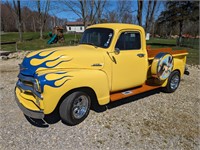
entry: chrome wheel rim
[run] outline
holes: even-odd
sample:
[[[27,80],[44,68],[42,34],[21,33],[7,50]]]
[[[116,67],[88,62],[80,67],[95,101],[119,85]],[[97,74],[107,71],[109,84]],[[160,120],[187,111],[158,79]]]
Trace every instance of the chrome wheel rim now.
[[[83,117],[86,113],[88,109],[89,105],[89,100],[87,96],[83,95],[82,95],[77,98],[75,100],[73,104],[73,108],[72,109],[74,118],[79,119]]]
[[[178,86],[180,81],[179,75],[175,74],[177,75],[174,75],[171,79],[170,85],[171,89],[175,90]]]

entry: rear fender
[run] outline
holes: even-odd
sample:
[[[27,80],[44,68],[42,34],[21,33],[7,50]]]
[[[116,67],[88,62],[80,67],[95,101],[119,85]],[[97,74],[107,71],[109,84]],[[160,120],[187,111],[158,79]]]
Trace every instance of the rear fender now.
[[[186,55],[180,55],[182,56],[178,56],[174,57],[174,62],[173,71],[177,70],[181,73],[180,74],[181,79],[183,75],[185,70],[186,59]],[[167,79],[163,82],[162,87],[165,87],[167,85],[168,79]]]

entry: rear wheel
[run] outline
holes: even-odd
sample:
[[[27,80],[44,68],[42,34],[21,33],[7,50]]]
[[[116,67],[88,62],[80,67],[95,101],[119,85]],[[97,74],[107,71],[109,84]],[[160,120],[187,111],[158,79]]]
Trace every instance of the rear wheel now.
[[[168,79],[168,81],[167,86],[163,88],[164,91],[168,93],[171,93],[175,91],[178,87],[180,83],[180,73],[177,71],[173,71],[170,75]]]
[[[66,123],[70,125],[75,125],[80,123],[88,116],[90,109],[91,101],[90,96],[86,93],[79,91],[78,91],[71,94],[64,99],[60,106],[59,111],[61,119]]]

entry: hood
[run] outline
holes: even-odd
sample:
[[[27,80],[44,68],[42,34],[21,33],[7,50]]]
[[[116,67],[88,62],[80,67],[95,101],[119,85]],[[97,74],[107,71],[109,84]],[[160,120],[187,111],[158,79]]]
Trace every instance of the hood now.
[[[104,63],[103,52],[101,48],[96,48],[92,46],[82,45],[78,45],[80,46],[60,47],[53,48],[41,50],[29,53],[24,59],[21,65],[20,66],[20,73],[25,74],[23,75],[33,76],[36,72],[41,71],[43,71],[47,69],[100,69],[103,67]]]

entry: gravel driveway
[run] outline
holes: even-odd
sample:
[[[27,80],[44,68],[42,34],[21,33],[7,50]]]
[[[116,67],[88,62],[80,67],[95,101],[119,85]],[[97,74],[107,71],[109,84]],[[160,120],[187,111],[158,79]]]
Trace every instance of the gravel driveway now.
[[[190,76],[184,76],[179,88],[175,93],[171,94],[162,93],[157,90],[133,97],[122,100],[107,106],[108,109],[100,112],[92,110],[86,120],[79,125],[71,127],[64,124],[60,121],[55,122],[43,127],[37,127],[28,122],[18,107],[14,99],[14,88],[17,80],[18,68],[17,64],[22,60],[14,59],[3,61],[1,59],[0,64],[1,75],[0,86],[0,147],[1,150],[20,150],[25,149],[36,150],[40,149],[47,150],[55,149],[68,150],[79,149],[83,150],[106,149],[118,150],[125,149],[135,150],[146,149],[164,149],[177,150],[181,149],[190,150],[195,150],[200,149],[200,135],[199,126],[200,120],[199,105],[200,101],[199,90],[199,66],[189,66]]]

